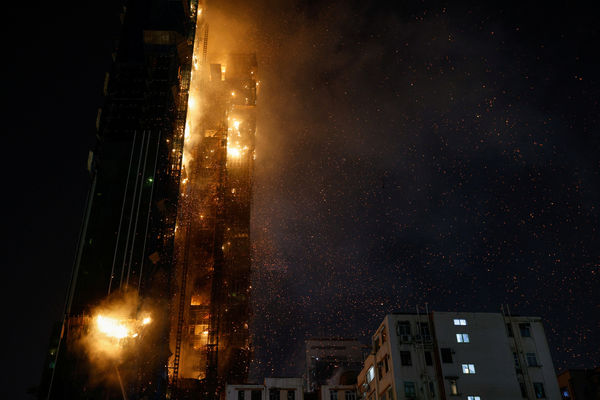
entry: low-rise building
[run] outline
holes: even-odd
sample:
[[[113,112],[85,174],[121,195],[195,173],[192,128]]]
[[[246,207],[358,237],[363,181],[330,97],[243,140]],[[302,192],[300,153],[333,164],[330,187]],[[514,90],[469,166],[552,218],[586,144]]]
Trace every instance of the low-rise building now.
[[[304,400],[303,389],[303,383],[302,378],[265,378],[264,384],[228,384],[226,387],[226,400]]]
[[[370,400],[462,399],[467,400],[547,399],[560,400],[560,395],[544,331],[539,317],[512,317],[497,313],[475,313],[433,312],[428,314],[391,314],[386,317],[373,336],[373,349],[358,377],[358,389],[363,399]]]

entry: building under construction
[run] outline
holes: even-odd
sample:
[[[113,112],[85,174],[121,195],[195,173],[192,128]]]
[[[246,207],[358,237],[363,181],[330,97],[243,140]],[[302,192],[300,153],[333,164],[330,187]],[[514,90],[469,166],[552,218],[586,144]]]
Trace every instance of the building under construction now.
[[[165,398],[219,398],[226,382],[240,383],[246,380],[251,353],[248,325],[251,260],[249,232],[254,149],[257,66],[255,54],[227,54],[217,47],[208,52],[210,40],[206,5],[194,0],[129,0],[121,15],[121,31],[112,66],[104,85],[105,101],[97,120],[97,145],[88,160],[91,184],[64,315],[51,344],[39,397],[53,399],[96,398]],[[114,304],[126,304],[132,293],[136,301],[116,314]]]

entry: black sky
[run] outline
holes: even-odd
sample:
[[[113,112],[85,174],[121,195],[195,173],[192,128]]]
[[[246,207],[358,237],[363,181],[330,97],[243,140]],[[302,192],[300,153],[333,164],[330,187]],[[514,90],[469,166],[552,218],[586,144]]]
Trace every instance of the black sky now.
[[[543,316],[556,369],[597,365],[600,354],[599,304],[600,242],[598,235],[600,187],[599,84],[598,30],[591,5],[496,3],[485,4],[406,1],[390,6],[360,2],[263,2],[250,4],[233,0],[217,7],[245,28],[248,50],[257,50],[261,82],[253,227],[255,254],[254,292],[255,376],[299,374],[303,338],[334,335],[368,338],[387,312],[414,311],[417,305],[435,310],[498,311],[501,303],[509,304],[514,313]],[[60,317],[87,187],[85,163],[91,142],[104,74],[109,65],[117,2],[26,5],[6,13],[5,37],[11,37],[5,97],[8,101],[4,165],[6,254],[4,295],[9,306],[8,372],[2,375],[15,398],[26,398],[24,391],[38,380],[52,321]]]

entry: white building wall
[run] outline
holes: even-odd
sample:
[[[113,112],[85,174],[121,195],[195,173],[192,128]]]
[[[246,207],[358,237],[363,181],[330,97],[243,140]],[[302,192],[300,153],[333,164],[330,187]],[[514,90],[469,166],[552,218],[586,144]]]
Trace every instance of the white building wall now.
[[[521,394],[514,366],[514,361],[502,315],[489,313],[432,313],[436,340],[438,345],[442,377],[446,394],[452,395],[451,381],[455,379],[460,399],[465,399],[469,396],[479,396],[483,399],[494,400],[521,399]],[[445,363],[442,359],[442,352],[443,348],[452,350],[452,363]],[[474,366],[474,373],[463,371],[463,364]],[[454,319],[466,322],[466,325],[454,325]],[[466,340],[468,334],[468,343],[458,341],[457,334],[462,335],[461,340]]]

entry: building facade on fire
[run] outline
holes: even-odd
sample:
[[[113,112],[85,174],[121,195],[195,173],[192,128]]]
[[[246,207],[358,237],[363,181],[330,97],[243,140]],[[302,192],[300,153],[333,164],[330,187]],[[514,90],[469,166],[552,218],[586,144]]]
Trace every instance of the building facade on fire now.
[[[129,0],[120,12],[121,28],[111,67],[104,84],[105,101],[97,117],[97,144],[89,156],[90,188],[63,319],[52,340],[40,388],[40,398],[58,399],[89,398],[198,398],[216,398],[224,389],[225,382],[242,382],[246,379],[251,351],[249,338],[250,221],[257,85],[257,62],[254,54],[223,54],[219,48],[208,50],[209,37],[205,5],[199,0]],[[103,299],[124,291],[136,291],[140,297],[151,300],[162,313],[152,335],[145,338],[153,351],[136,353],[132,360],[120,360],[117,373],[120,385],[110,385],[93,380],[95,372],[86,355],[81,352],[77,341],[91,329],[91,312]]]

